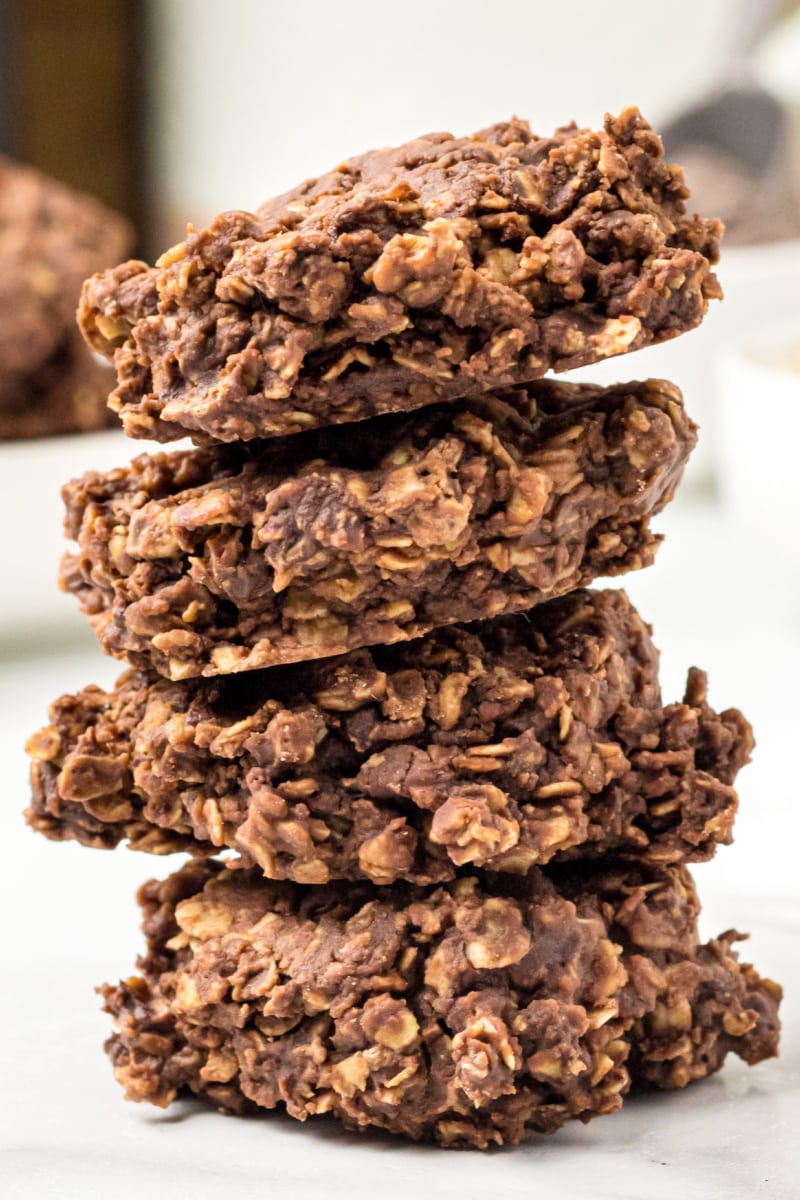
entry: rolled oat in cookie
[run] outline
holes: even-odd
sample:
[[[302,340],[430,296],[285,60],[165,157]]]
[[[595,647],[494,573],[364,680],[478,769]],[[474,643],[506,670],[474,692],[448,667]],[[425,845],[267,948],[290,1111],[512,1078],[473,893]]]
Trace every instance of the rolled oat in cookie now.
[[[110,401],[130,435],[167,441],[188,434],[231,442],[269,437],[421,406],[531,380],[671,338],[697,325],[720,290],[713,272],[722,225],[687,214],[683,171],[664,162],[661,141],[634,107],[627,109],[596,132],[570,124],[543,138],[517,118],[462,139],[442,132],[352,159],[251,212],[226,212],[163,255],[154,268],[135,260],[86,281],[79,320],[89,344],[114,362],[119,383]]]
[[[66,527],[79,549],[64,560],[61,586],[77,595],[106,652],[174,679],[223,674],[338,654],[359,646],[417,638],[431,628],[530,608],[600,577],[614,575],[650,563],[657,543],[648,519],[671,499],[697,435],[674,384],[654,380],[605,388],[545,381],[429,409],[247,446],[220,447],[140,457],[127,468],[85,476],[65,486]]]
[[[50,725],[31,738],[32,798],[27,821],[47,837],[109,848],[122,841],[147,852],[231,850],[268,877],[317,884],[336,878],[365,879],[382,886],[403,879],[425,884],[449,879],[465,865],[518,874],[550,861],[624,852],[664,863],[709,859],[718,844],[729,841],[737,803],[733,782],[753,745],[749,725],[736,709],[715,713],[706,700],[705,676],[693,669],[683,703],[662,704],[657,677],[658,659],[647,628],[622,592],[577,592],[524,616],[437,631],[414,643],[352,652],[343,658],[213,680],[171,681],[131,672],[109,693],[93,687],[55,702]]]
[[[282,1106],[297,1120],[330,1113],[352,1130],[379,1129],[456,1148],[518,1143],[536,1133],[552,1133],[572,1117],[583,1121],[618,1110],[630,1087],[676,1088],[710,1075],[734,1052],[751,1065],[777,1053],[779,986],[736,959],[734,931],[701,945],[697,933],[698,900],[685,867],[615,865],[548,877],[538,869],[523,881],[487,889],[474,876],[432,889],[338,885],[306,889],[263,881],[258,872],[224,870],[214,863],[192,863],[163,883],[147,883],[140,893],[148,946],[137,975],[101,991],[116,1028],[107,1046],[116,1077],[130,1099],[163,1106],[193,1092],[226,1111],[250,1112]]]

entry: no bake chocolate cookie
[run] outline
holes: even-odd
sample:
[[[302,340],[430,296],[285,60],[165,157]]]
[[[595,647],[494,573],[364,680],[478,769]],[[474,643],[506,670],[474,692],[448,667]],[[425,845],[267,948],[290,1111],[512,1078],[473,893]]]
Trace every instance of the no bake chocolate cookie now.
[[[129,252],[132,239],[128,223],[89,197],[80,194],[34,170],[0,156],[0,438],[29,437],[100,428],[115,421],[105,404],[114,374],[87,349],[75,324],[75,310],[84,278]]]
[[[431,890],[342,885],[308,889],[265,882],[257,872],[223,871],[217,865],[193,863],[165,882],[147,884],[140,893],[148,945],[137,976],[101,990],[116,1029],[107,1045],[116,1077],[130,1099],[164,1105],[193,1092],[234,1113],[284,1107],[298,1120],[330,1112],[355,1131],[375,1127],[453,1147],[486,1147],[556,1130],[572,1117],[583,1121],[617,1110],[630,1087],[677,1088],[715,1072],[730,1052],[753,1064],[777,1053],[779,987],[739,961],[732,949],[736,932],[700,945],[696,925],[698,902],[686,868],[611,866],[549,879],[538,870],[513,886],[488,891],[473,877]]]
[[[707,703],[703,673],[691,671],[684,702],[661,705],[657,675],[658,659],[647,628],[622,592],[577,592],[537,609],[533,615],[441,630],[413,643],[353,652],[342,658],[223,679],[174,682],[130,672],[110,694],[93,687],[54,703],[50,725],[31,738],[33,802],[27,814],[33,828],[55,839],[75,839],[90,846],[111,847],[124,840],[146,852],[233,850],[269,877],[313,884],[336,878],[365,879],[384,886],[402,878],[424,884],[449,878],[464,864],[517,873],[552,860],[623,851],[661,862],[702,860],[730,837],[737,801],[732,782],[753,746],[749,725],[736,709],[717,714]]]
[[[568,124],[550,137],[537,137],[523,120],[512,120],[463,139],[440,133],[352,159],[251,212],[228,212],[165,253],[154,268],[135,260],[87,281],[79,314],[87,341],[116,365],[118,386],[111,400],[129,435],[166,441],[188,434],[230,441],[269,437],[416,407],[526,381],[670,338],[697,325],[720,288],[712,272],[722,226],[686,214],[683,172],[664,161],[660,139],[633,107],[595,132]]]
[[[522,610],[592,581],[650,563],[657,543],[648,520],[670,500],[697,434],[673,385],[657,380],[608,388],[540,381],[523,388],[264,443],[138,457],[129,468],[85,475],[64,488],[67,533],[79,546],[64,562],[61,586],[77,595],[106,652],[174,679],[229,673],[341,653],[358,646],[412,639],[437,626]]]

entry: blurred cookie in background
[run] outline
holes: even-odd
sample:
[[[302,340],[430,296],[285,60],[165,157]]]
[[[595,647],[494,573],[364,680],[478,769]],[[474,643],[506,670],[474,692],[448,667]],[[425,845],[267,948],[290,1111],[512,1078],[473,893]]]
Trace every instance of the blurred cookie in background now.
[[[91,197],[75,191],[36,170],[0,156],[0,439],[28,438],[101,429],[117,422],[106,406],[106,398],[113,385],[113,373],[87,350],[74,322],[82,282],[87,276],[124,258],[131,250],[134,233],[126,220]]]

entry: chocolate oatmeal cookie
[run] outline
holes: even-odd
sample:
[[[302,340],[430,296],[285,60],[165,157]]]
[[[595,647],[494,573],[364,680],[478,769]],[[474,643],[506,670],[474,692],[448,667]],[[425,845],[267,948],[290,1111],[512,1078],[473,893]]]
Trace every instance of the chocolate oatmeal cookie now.
[[[84,288],[79,321],[89,344],[114,362],[119,381],[111,400],[129,435],[166,441],[188,434],[228,441],[270,437],[425,405],[527,381],[676,336],[700,323],[709,300],[722,294],[712,269],[722,225],[686,214],[683,171],[664,162],[660,139],[633,107],[595,132],[569,125],[544,138],[516,119],[465,138],[435,133],[394,149],[364,154],[266,204],[255,213],[229,211],[164,254],[155,267],[134,260],[91,279]]]
[[[520,611],[601,577],[649,564],[658,540],[649,531],[649,518],[670,500],[697,435],[674,385],[658,381],[599,387],[540,381],[518,389],[269,442],[140,457],[127,469],[88,474],[66,486],[67,530],[79,548],[64,561],[61,586],[77,595],[106,652],[174,679],[229,673],[342,653],[356,646],[412,639],[437,626]]]
[[[705,676],[693,669],[683,703],[661,704],[657,674],[658,658],[646,627],[622,591],[578,592],[538,608],[531,616],[439,630],[416,642],[353,652],[342,658],[218,679],[172,683],[149,674],[127,673],[111,693],[92,687],[53,704],[50,725],[30,738],[33,800],[26,817],[33,828],[54,839],[75,839],[89,846],[111,847],[126,839],[135,848],[155,853],[230,848],[269,877],[318,884],[333,878],[366,879],[383,886],[402,878],[423,884],[449,879],[465,864],[518,874],[551,860],[624,852],[662,862],[703,860],[729,839],[738,800],[732,785],[753,744],[750,728],[738,710],[717,713],[707,704]]]
[[[630,1087],[676,1088],[710,1075],[733,1052],[752,1065],[777,1053],[779,986],[738,961],[732,949],[736,932],[700,945],[696,925],[698,903],[687,869],[622,865],[547,878],[538,868],[527,879],[488,891],[472,876],[432,890],[341,885],[307,889],[264,881],[258,872],[228,871],[213,863],[192,863],[167,881],[147,884],[140,893],[148,946],[136,976],[101,990],[116,1029],[107,1046],[117,1079],[130,1099],[165,1106],[183,1094],[197,1093],[225,1111],[242,1112],[283,1107],[296,1119],[330,1113],[354,1131],[375,1127],[453,1147],[488,1147],[555,1131],[572,1117],[584,1121],[617,1110]]]
[[[115,422],[105,403],[114,375],[88,351],[75,324],[75,310],[85,276],[112,264],[130,249],[132,238],[127,222],[89,197],[80,194],[32,169],[0,157],[0,438],[28,437],[99,428]]]

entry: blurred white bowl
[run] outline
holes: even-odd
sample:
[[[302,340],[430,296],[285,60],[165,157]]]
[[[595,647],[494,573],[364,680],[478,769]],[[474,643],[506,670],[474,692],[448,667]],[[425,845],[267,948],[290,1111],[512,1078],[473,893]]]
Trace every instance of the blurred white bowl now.
[[[800,514],[800,308],[795,300],[794,315],[777,322],[762,323],[720,350],[716,363],[718,406],[716,441],[720,494],[724,507],[748,541],[768,549],[776,566],[800,577],[800,540],[797,533]]]
[[[86,622],[78,614],[76,600],[60,592],[56,582],[60,557],[67,546],[63,531],[63,506],[59,490],[66,481],[91,469],[107,469],[124,464],[148,447],[134,444],[118,430],[105,432],[0,443],[0,490],[4,520],[3,551],[5,569],[0,598],[0,632],[6,635],[15,631],[31,631],[35,626],[46,637]]]

